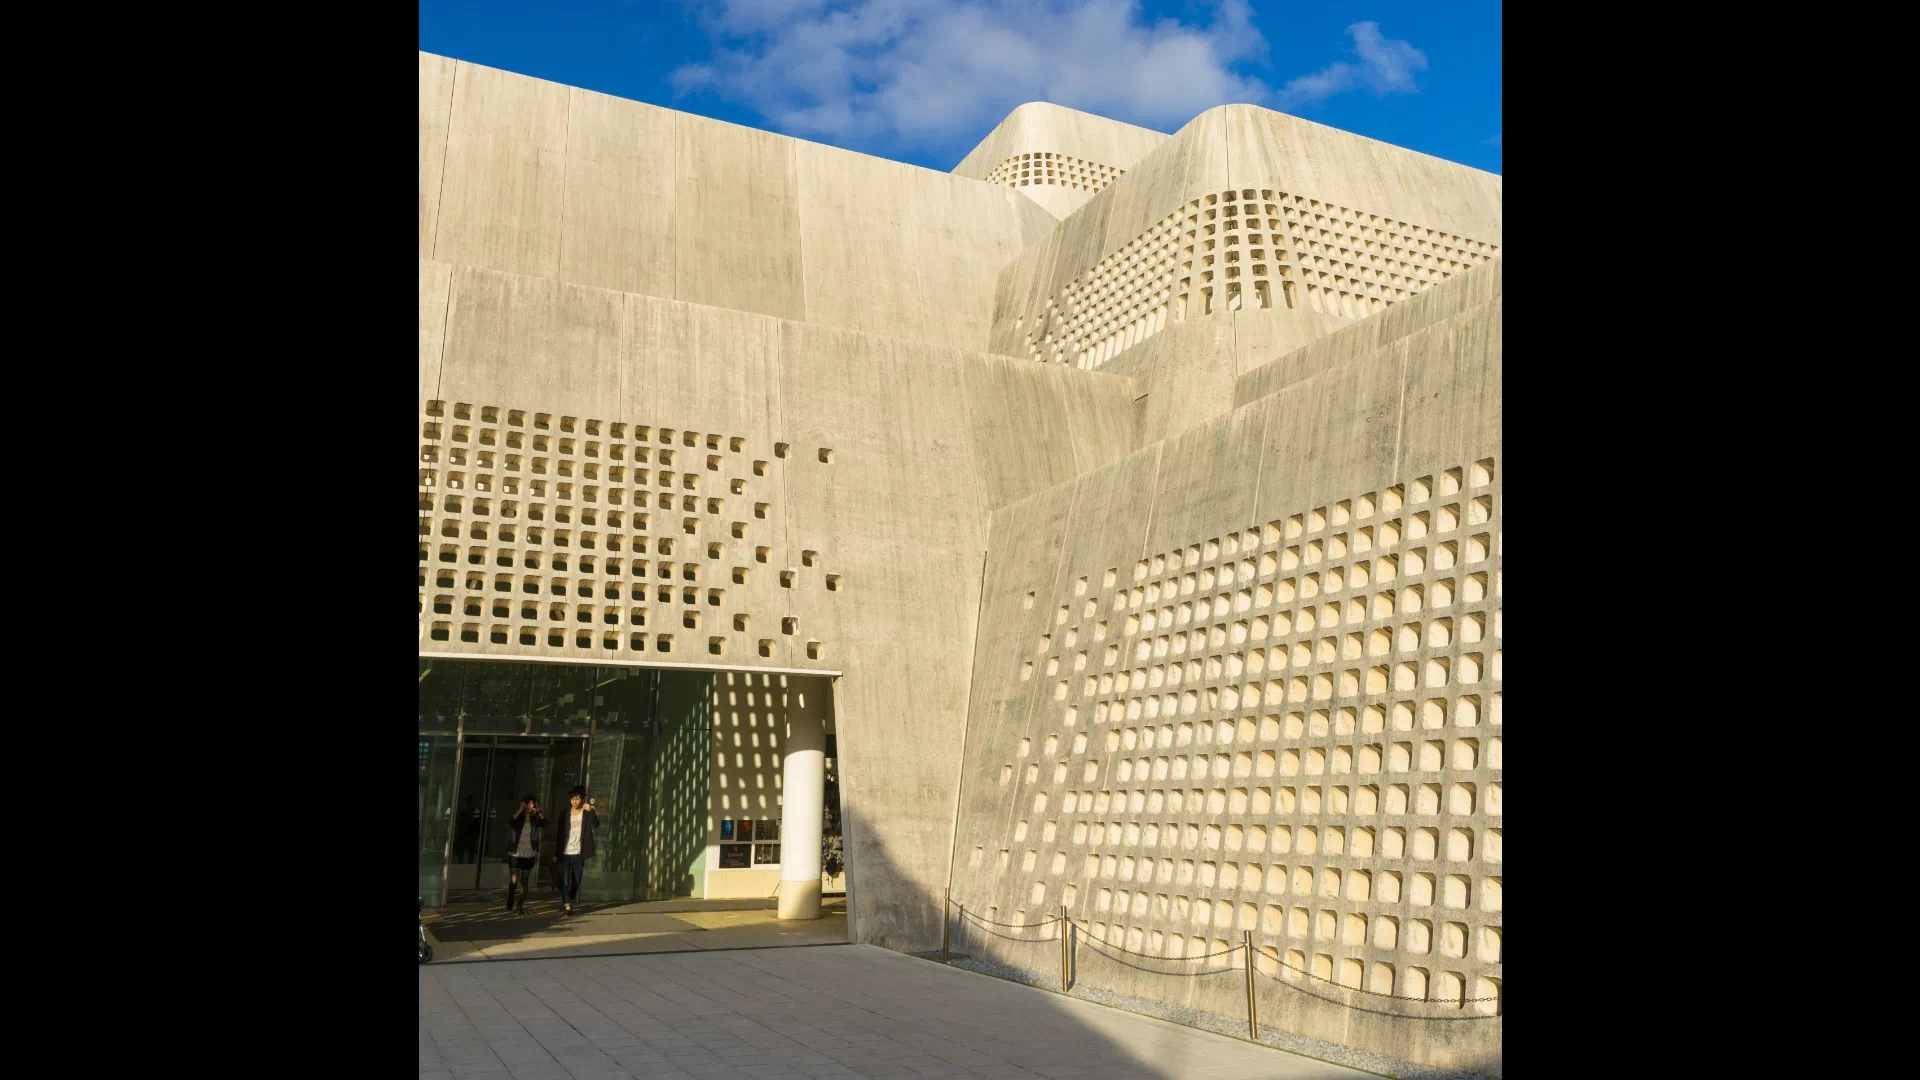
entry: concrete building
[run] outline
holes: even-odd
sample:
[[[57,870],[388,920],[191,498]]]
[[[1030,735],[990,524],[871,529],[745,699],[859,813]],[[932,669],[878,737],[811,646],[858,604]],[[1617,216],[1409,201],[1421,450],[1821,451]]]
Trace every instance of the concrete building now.
[[[1252,952],[1266,1025],[1419,1065],[1498,1070],[1501,1019],[1501,178],[1252,106],[1216,107],[1169,136],[1049,105],[1022,105],[948,175],[422,53],[419,106],[419,522],[421,879],[427,898],[504,884],[498,823],[528,791],[553,804],[576,781],[595,791],[607,823],[586,887],[599,899],[776,895],[785,917],[818,913],[822,830],[842,832],[851,935],[899,951],[941,946],[946,894],[980,919],[1031,925],[1066,910],[1083,942],[1075,980],[1133,998],[1233,1016],[1246,1011],[1243,982],[1191,976]],[[1023,970],[1058,970],[1046,946],[971,932],[969,952]],[[1146,954],[1109,964],[1100,948]]]

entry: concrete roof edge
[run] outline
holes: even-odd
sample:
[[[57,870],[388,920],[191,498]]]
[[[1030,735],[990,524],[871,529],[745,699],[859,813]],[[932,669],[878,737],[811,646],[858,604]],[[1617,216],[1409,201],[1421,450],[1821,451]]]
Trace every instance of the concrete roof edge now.
[[[795,143],[818,147],[827,150],[849,154],[903,168],[925,171],[935,175],[982,184],[986,181],[958,175],[949,170],[941,170],[787,134],[767,128],[738,123],[579,86],[418,49],[419,56],[438,59],[561,87],[569,91],[590,94],[690,118],[701,122],[727,126],[755,132]]]
[[[1216,114],[1229,115],[1236,113],[1265,113],[1282,117],[1288,122],[1319,128],[1345,138],[1378,144],[1402,153],[1411,154],[1441,162],[1451,166],[1501,179],[1501,174],[1475,168],[1453,160],[1301,117],[1295,114],[1250,103],[1227,103],[1204,110],[1173,134],[1176,139],[1197,123]]]

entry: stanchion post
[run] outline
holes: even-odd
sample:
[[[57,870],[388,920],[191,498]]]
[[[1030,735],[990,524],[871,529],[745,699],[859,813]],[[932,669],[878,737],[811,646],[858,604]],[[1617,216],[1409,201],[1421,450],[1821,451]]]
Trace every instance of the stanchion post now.
[[[1067,906],[1063,905],[1059,909],[1061,952],[1062,994],[1068,993],[1070,988],[1070,957],[1072,924],[1068,918]]]
[[[942,921],[942,963],[950,963],[949,935],[951,914],[950,888],[943,892]]]
[[[1251,931],[1243,931],[1244,940],[1248,1012],[1250,1040],[1258,1041],[1257,1005],[1256,990],[1254,978],[1254,956]]]

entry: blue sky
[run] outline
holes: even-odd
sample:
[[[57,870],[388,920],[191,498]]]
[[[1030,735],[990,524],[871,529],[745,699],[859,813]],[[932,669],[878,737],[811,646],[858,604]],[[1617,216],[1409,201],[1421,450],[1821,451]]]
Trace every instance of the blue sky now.
[[[1247,101],[1489,171],[1501,172],[1501,8],[1497,2],[1417,3],[1394,0],[1285,6],[1267,0],[420,0],[420,48],[424,51],[947,171],[1016,104],[1043,99],[1169,133],[1212,105]]]

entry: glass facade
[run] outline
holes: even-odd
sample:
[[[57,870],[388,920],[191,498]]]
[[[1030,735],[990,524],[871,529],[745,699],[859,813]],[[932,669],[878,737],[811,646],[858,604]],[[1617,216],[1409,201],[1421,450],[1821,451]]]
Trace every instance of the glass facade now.
[[[431,733],[423,731],[418,737],[419,751],[419,894],[429,905],[443,904],[444,874],[449,845],[457,753],[457,736],[452,733]]]
[[[429,906],[506,888],[508,823],[528,793],[538,799],[550,823],[567,805],[566,791],[584,782],[600,817],[595,857],[586,864],[581,900],[618,901],[689,898],[699,889],[710,765],[711,674],[583,665],[421,658],[419,689],[419,887]],[[554,830],[549,826],[532,880],[536,888],[554,884]]]

